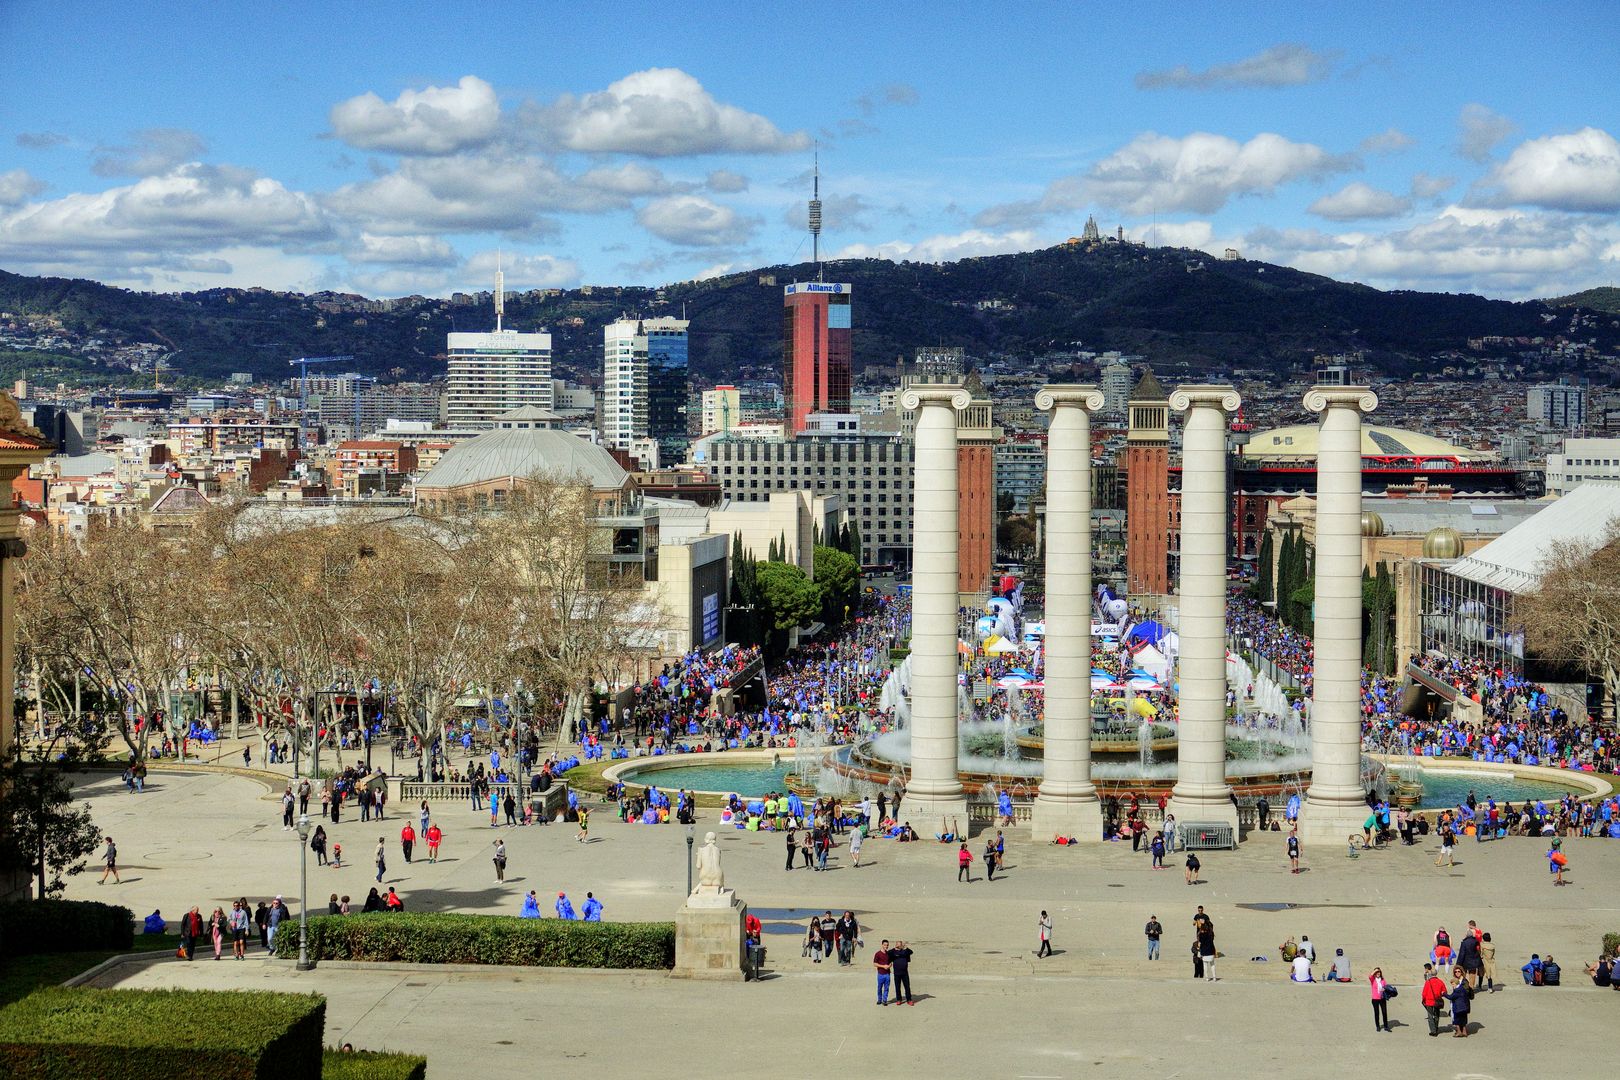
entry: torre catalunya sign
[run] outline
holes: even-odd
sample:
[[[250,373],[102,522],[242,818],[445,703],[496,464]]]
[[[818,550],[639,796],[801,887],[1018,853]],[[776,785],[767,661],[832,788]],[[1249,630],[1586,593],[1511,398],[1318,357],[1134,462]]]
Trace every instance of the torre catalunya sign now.
[[[1032,814],[1033,831],[1102,840],[1101,806],[1091,775],[1091,414],[1103,405],[1103,395],[1093,386],[1054,385],[1037,392],[1036,407],[1051,414],[1047,454],[1044,773]],[[1312,780],[1299,825],[1307,839],[1334,840],[1360,829],[1365,807],[1360,775],[1361,548],[1361,416],[1377,407],[1377,397],[1368,387],[1316,386],[1303,397],[1306,410],[1319,414],[1315,650],[1311,729]],[[1242,401],[1230,385],[1188,385],[1168,395],[1170,408],[1184,414],[1179,650],[1178,772],[1169,807],[1180,822],[1225,822],[1237,833],[1237,812],[1226,777],[1226,443],[1229,417]],[[911,770],[905,800],[913,816],[966,815],[966,798],[958,773],[957,658],[957,411],[969,405],[969,393],[959,384],[914,384],[902,394],[900,407],[915,413]]]

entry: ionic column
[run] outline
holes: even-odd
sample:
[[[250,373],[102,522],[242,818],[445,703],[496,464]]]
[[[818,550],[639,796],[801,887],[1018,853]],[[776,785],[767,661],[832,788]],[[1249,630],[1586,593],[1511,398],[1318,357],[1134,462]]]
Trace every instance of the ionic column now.
[[[921,833],[932,831],[932,817],[955,814],[964,832],[968,826],[964,792],[958,776],[958,520],[957,411],[969,405],[971,395],[959,385],[915,385],[902,394],[902,408],[916,412],[914,451],[911,730],[911,773],[904,798],[905,816],[917,822]]]
[[[1044,770],[1032,816],[1032,833],[1038,837],[1060,834],[1090,841],[1102,840],[1102,817],[1099,799],[1091,778],[1090,672],[1091,668],[1091,557],[1092,468],[1090,414],[1103,406],[1104,396],[1092,386],[1049,386],[1036,393],[1036,407],[1051,414],[1047,447],[1046,514],[1046,552]]]
[[[1227,822],[1237,831],[1237,815],[1226,780],[1225,704],[1227,504],[1226,465],[1227,415],[1240,406],[1240,395],[1229,385],[1193,385],[1179,388],[1169,396],[1171,409],[1186,412],[1182,445],[1179,608],[1179,684],[1178,777],[1169,808],[1183,827],[1192,822]]]
[[[1320,415],[1317,462],[1313,695],[1310,720],[1312,777],[1301,819],[1301,834],[1308,839],[1337,842],[1360,828],[1367,815],[1360,775],[1360,687],[1363,642],[1361,568],[1362,414],[1376,409],[1377,396],[1367,387],[1317,386],[1304,395],[1305,408]]]

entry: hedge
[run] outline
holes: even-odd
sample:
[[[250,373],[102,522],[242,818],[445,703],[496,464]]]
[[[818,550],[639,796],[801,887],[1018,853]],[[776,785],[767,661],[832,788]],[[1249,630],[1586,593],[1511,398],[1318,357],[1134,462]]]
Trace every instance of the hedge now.
[[[49,899],[0,902],[0,955],[15,956],[52,952],[129,949],[133,943],[133,915],[128,908],[96,902]]]
[[[463,914],[380,912],[345,916],[320,916],[309,918],[309,953],[312,960],[323,960],[626,969],[672,969],[675,961],[675,923],[590,922]],[[275,945],[277,957],[297,958],[297,931],[277,934]]]
[[[1620,933],[1610,932],[1603,934],[1601,954],[1613,957],[1620,955]]]
[[[57,987],[40,990],[0,1011],[0,1076],[22,1080],[234,1080],[320,1080],[326,1003],[321,996],[252,991],[120,990]]]
[[[322,1080],[425,1080],[427,1058],[413,1055],[364,1051],[344,1052],[328,1049],[323,1056]]]

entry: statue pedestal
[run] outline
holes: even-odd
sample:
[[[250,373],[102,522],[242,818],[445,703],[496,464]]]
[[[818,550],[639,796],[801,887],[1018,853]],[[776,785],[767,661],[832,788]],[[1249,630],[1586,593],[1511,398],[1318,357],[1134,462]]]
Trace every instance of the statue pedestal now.
[[[691,895],[676,914],[676,959],[670,977],[724,981],[743,981],[748,974],[745,934],[746,905],[737,898],[734,891],[722,889],[699,890]]]

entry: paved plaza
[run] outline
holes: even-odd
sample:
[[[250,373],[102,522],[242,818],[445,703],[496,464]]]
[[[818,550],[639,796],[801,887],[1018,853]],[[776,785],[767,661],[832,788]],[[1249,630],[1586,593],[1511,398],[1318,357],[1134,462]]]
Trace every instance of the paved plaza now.
[[[648,1050],[781,1076],[822,1076],[832,1069],[939,1076],[1240,1075],[1338,1076],[1353,1068],[1398,1069],[1401,1076],[1525,1076],[1555,1043],[1565,1069],[1581,1070],[1571,1051],[1601,1048],[1620,995],[1594,989],[1581,973],[1607,930],[1619,929],[1620,848],[1600,840],[1571,842],[1571,888],[1552,888],[1537,840],[1459,844],[1456,868],[1436,868],[1431,847],[1391,848],[1348,859],[1343,848],[1306,850],[1302,875],[1288,874],[1281,833],[1252,838],[1235,853],[1206,853],[1202,885],[1187,887],[1179,862],[1162,872],[1122,843],[1063,848],[1032,842],[1025,829],[1008,830],[1008,870],[994,881],[956,882],[954,846],[867,841],[858,870],[839,847],[829,872],[785,871],[782,837],[719,829],[715,811],[703,811],[699,827],[721,833],[727,881],[765,922],[769,979],[750,985],[681,984],[657,975],[538,971],[359,970],[333,965],[300,976],[288,962],[168,962],[114,969],[101,985],[317,989],[329,995],[328,1040],[427,1053],[437,1076],[475,1052],[492,1073],[542,1064],[645,1067]],[[403,818],[327,826],[349,866],[308,869],[312,912],[335,890],[359,904],[375,879],[372,856],[378,835],[388,838],[388,874],[410,909],[514,914],[532,887],[547,911],[559,890],[578,902],[593,890],[613,920],[671,919],[685,889],[685,837],[679,826],[622,825],[608,807],[592,816],[590,844],[577,843],[573,826],[490,829],[487,814],[462,803],[432,807],[446,837],[439,864],[403,863],[397,838]],[[280,825],[279,797],[262,782],[234,774],[157,771],[144,795],[127,795],[114,775],[84,785],[98,822],[121,846],[124,883],[98,886],[93,872],[72,879],[69,896],[122,902],[141,916],[284,894],[296,911],[299,845]],[[1419,972],[1437,925],[1459,935],[1470,917],[1492,932],[1507,990],[1475,1001],[1481,1038],[1465,1043],[1427,1039],[1418,996]],[[851,970],[800,958],[800,936],[811,911],[856,911],[867,942]],[[876,1009],[869,953],[883,937],[912,942],[917,1007]],[[1287,936],[1309,935],[1321,956],[1345,948],[1357,981],[1340,987],[1291,985],[1276,948]],[[1191,914],[1198,903],[1214,918],[1221,958],[1214,985],[1191,979]],[[1391,1007],[1395,1033],[1374,1034],[1364,975],[1376,964],[1405,992]],[[1567,986],[1524,988],[1516,969],[1534,952],[1559,957]],[[1166,926],[1163,960],[1147,962],[1141,928],[1151,914]],[[1036,917],[1051,912],[1056,956],[1036,960]],[[489,853],[496,837],[505,838],[511,858],[505,885],[494,885]]]

